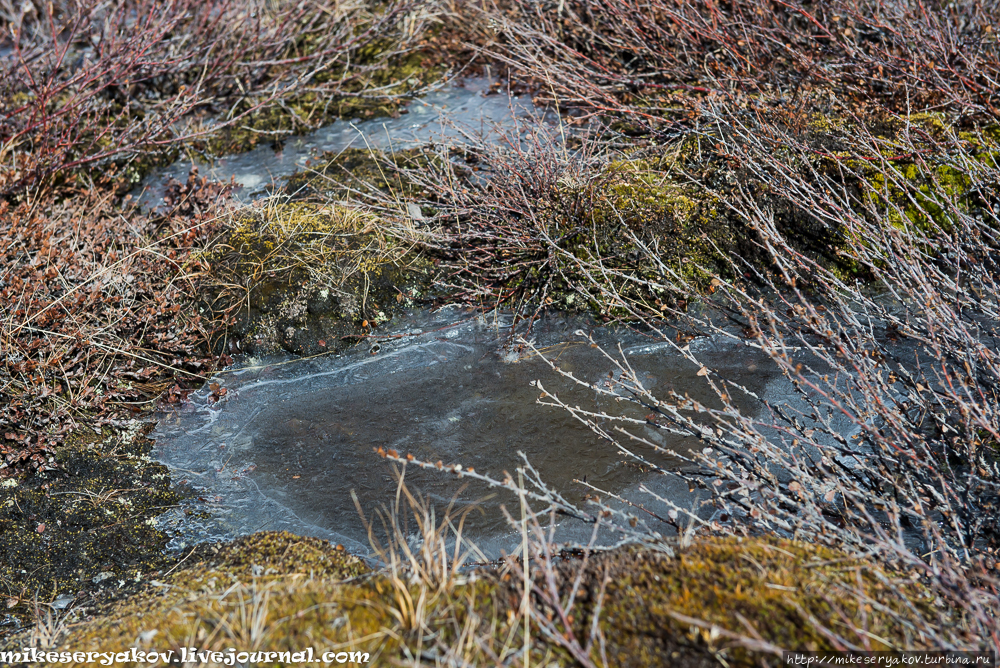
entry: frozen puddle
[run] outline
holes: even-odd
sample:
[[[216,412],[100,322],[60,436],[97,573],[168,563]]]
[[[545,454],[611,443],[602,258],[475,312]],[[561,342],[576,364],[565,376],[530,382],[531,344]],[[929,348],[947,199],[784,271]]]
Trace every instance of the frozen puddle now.
[[[183,160],[153,171],[132,193],[141,205],[154,208],[162,204],[166,185],[170,179],[185,182],[193,164],[197,166],[200,174],[222,182],[233,180],[238,184],[237,197],[247,199],[305,168],[308,160],[327,152],[339,152],[349,148],[371,148],[390,151],[412,148],[433,141],[461,142],[468,135],[495,141],[518,128],[517,119],[534,119],[540,114],[528,97],[512,97],[502,92],[491,93],[491,79],[469,78],[412,101],[398,118],[378,118],[362,121],[338,120],[311,133],[285,138],[278,152],[268,143],[248,152],[219,158],[212,162]],[[522,123],[522,134],[530,131],[533,122]]]
[[[576,503],[588,491],[572,481],[585,478],[593,485],[630,496],[641,481],[676,499],[688,498],[687,485],[643,472],[564,411],[537,404],[536,378],[568,404],[593,405],[593,394],[572,386],[530,353],[518,355],[500,348],[508,331],[506,323],[448,308],[436,314],[419,313],[397,320],[395,331],[408,336],[357,347],[338,357],[276,360],[228,370],[215,380],[228,390],[223,400],[213,404],[209,387],[191,395],[188,403],[163,417],[154,434],[156,458],[172,468],[175,482],[187,481],[201,499],[193,509],[208,512],[208,519],[181,518],[180,510],[173,517],[182,530],[174,545],[202,540],[230,538],[260,530],[283,530],[326,538],[360,552],[369,551],[366,529],[351,498],[354,490],[366,515],[391,502],[397,487],[391,464],[372,451],[376,448],[394,449],[431,462],[458,463],[499,478],[521,465],[517,450],[523,451],[547,483]],[[613,348],[620,341],[633,366],[656,388],[685,390],[695,399],[714,404],[698,369],[667,348],[626,330],[597,329],[583,318],[549,317],[535,328],[537,346],[578,377],[591,380],[606,377],[612,365],[572,333],[583,327]],[[405,476],[410,487],[428,495],[440,512],[458,494],[457,508],[492,493],[467,520],[466,534],[491,557],[517,543],[500,510],[501,503],[516,512],[517,498],[468,479],[410,467]],[[767,383],[758,356],[732,344],[718,345],[703,341],[698,357],[759,394]],[[680,452],[698,446],[698,441],[648,429],[645,436]],[[589,529],[566,524],[562,540],[585,540]]]

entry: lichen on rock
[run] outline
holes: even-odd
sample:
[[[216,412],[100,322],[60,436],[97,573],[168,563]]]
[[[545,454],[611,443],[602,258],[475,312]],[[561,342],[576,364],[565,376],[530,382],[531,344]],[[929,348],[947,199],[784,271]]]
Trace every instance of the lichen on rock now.
[[[107,428],[99,434],[80,427],[57,452],[58,469],[11,482],[0,494],[0,576],[7,612],[26,622],[32,618],[35,598],[46,602],[60,595],[75,596],[83,609],[101,600],[128,594],[151,573],[171,561],[164,551],[169,537],[157,527],[154,518],[181,499],[178,493],[170,488],[170,480],[165,467],[148,459],[153,443],[144,437],[153,426],[134,421],[119,429]]]

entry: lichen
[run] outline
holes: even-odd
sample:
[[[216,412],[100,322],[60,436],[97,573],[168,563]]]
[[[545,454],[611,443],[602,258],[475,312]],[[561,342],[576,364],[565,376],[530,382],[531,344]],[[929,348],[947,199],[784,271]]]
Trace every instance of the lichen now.
[[[24,622],[31,619],[35,597],[46,603],[61,594],[104,591],[103,596],[125,594],[129,588],[117,586],[119,581],[136,582],[171,560],[164,552],[168,537],[150,521],[181,498],[170,489],[165,467],[148,460],[152,444],[144,435],[152,426],[136,422],[98,434],[82,428],[71,434],[56,455],[60,470],[42,473],[3,487],[0,503],[0,593],[5,596],[7,612]],[[62,470],[74,472],[68,478]]]

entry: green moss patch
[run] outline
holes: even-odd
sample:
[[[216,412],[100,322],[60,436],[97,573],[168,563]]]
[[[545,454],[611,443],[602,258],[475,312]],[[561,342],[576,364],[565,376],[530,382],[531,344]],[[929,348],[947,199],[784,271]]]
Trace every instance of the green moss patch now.
[[[930,611],[935,599],[918,585],[892,576],[873,564],[824,548],[778,539],[702,540],[672,556],[632,548],[595,559],[585,572],[589,583],[585,595],[587,614],[579,616],[578,633],[584,633],[596,608],[601,581],[607,577],[605,597],[601,604],[601,625],[612,664],[627,666],[666,665],[680,656],[703,656],[705,666],[722,657],[730,665],[755,665],[754,656],[734,641],[732,634],[761,640],[785,649],[812,651],[837,649],[825,629],[859,644],[863,641],[852,627],[863,628],[873,649],[909,649],[923,646],[893,615],[908,616],[904,596],[922,612]],[[572,579],[578,566],[571,563],[564,566],[564,578]]]
[[[724,214],[716,198],[703,190],[683,183],[674,169],[674,155],[663,155],[650,158],[625,159],[608,164],[597,176],[581,186],[572,182],[559,184],[566,194],[585,203],[583,221],[574,221],[576,230],[567,230],[567,220],[556,219],[558,231],[571,231],[570,236],[563,235],[565,246],[575,257],[593,266],[597,264],[664,286],[685,286],[686,291],[706,291],[710,285],[713,272],[726,272],[720,252],[735,251],[739,243],[738,231]],[[635,300],[644,311],[655,311],[668,291],[640,290],[623,281],[616,291],[626,299]],[[591,288],[593,304],[600,301],[597,291]]]
[[[747,243],[747,230],[724,210],[716,195],[697,186],[684,176],[679,155],[683,147],[634,153],[595,167],[567,171],[550,182],[516,175],[503,175],[509,182],[500,183],[473,215],[458,220],[449,229],[453,245],[445,252],[454,275],[478,299],[486,290],[515,308],[531,303],[571,310],[588,311],[599,317],[631,319],[638,312],[652,317],[671,307],[683,307],[691,297],[711,292],[714,276],[727,274],[726,252],[738,254]],[[528,163],[516,166],[515,172],[535,169]],[[523,178],[532,188],[528,193],[516,179]]]
[[[333,546],[327,541],[309,537],[296,536],[287,532],[262,532],[218,546],[202,546],[203,568],[227,572],[236,578],[307,573],[314,577],[338,580],[345,580],[357,577],[370,571],[362,560],[345,552],[343,546]]]

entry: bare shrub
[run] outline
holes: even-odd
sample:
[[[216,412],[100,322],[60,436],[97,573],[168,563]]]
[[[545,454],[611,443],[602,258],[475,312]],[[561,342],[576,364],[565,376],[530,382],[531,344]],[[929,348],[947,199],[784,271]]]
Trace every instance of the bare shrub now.
[[[0,214],[12,225],[0,229],[0,454],[4,475],[56,468],[55,449],[74,429],[86,424],[100,431],[161,396],[176,401],[190,382],[200,380],[222,360],[210,350],[216,326],[195,312],[179,317],[183,302],[196,294],[195,282],[184,277],[190,271],[190,254],[214,236],[217,220],[214,204],[221,188],[193,175],[188,194],[177,206],[198,209],[187,216],[172,212],[147,217],[134,214],[126,227],[108,192],[81,192],[78,198],[40,212],[31,202],[14,205],[0,202]]]
[[[385,77],[393,61],[408,52],[430,15],[421,2],[393,2],[375,10],[361,2],[338,3],[331,11],[320,3],[160,2],[90,0],[82,3],[6,3],[0,10],[0,23],[12,41],[10,55],[0,60],[0,194],[17,194],[47,178],[86,165],[100,165],[104,171],[140,156],[160,156],[196,138],[226,130],[272,139],[312,126],[342,111],[340,101],[350,97],[389,102],[410,92],[409,86]],[[278,125],[256,118],[264,110],[287,119]]]
[[[724,4],[667,0],[617,2],[602,0],[551,0],[540,3],[514,3],[510,11],[490,13],[499,41],[488,53],[538,83],[540,99],[596,117],[611,112],[650,128],[691,121],[704,99],[755,96],[782,99],[784,105],[880,108],[898,112],[934,108],[955,113],[966,119],[997,117],[1000,56],[989,3],[974,0],[952,3],[874,2],[851,0],[824,3],[743,1]]]
[[[998,479],[996,247],[997,213],[992,197],[999,173],[994,142],[986,134],[963,138],[947,128],[936,139],[901,117],[902,130],[891,147],[857,123],[843,138],[850,151],[819,153],[798,135],[754,124],[756,118],[718,107],[711,116],[722,131],[703,136],[753,175],[725,195],[729,206],[754,232],[768,262],[763,266],[731,257],[734,280],[716,279],[719,288],[704,310],[672,313],[694,331],[713,336],[741,339],[766,353],[784,374],[798,399],[764,404],[763,418],[739,412],[731,396],[746,390],[704,366],[701,373],[715,391],[720,407],[703,406],[678,393],[655,397],[621,358],[611,387],[593,386],[594,392],[621,397],[650,411],[644,425],[689,434],[704,441],[700,474],[684,476],[711,493],[714,511],[706,516],[660,498],[670,519],[685,515],[706,532],[727,535],[779,534],[856,551],[930,583],[951,609],[965,612],[963,624],[919,615],[906,621],[942,647],[974,647],[995,638]],[[834,229],[840,263],[831,266],[799,251],[777,220],[777,202]],[[556,399],[545,402],[572,412],[620,449],[650,443],[627,418],[566,405]],[[604,295],[665,335],[664,329],[609,286]],[[678,342],[675,348],[699,366],[696,352]]]
[[[442,227],[431,238],[458,286],[471,296],[536,315],[558,292],[578,295],[578,305],[598,315],[641,323],[691,361],[718,399],[709,407],[678,393],[656,395],[619,355],[608,353],[614,376],[591,390],[645,410],[647,417],[567,404],[543,391],[541,402],[571,412],[619,451],[655,468],[664,452],[640,432],[651,427],[702,439],[696,470],[676,473],[712,495],[709,507],[691,509],[655,495],[633,516],[605,492],[596,510],[559,508],[568,515],[590,519],[607,511],[621,525],[655,540],[677,531],[731,536],[780,535],[846,550],[924,583],[940,597],[940,607],[895,610],[897,622],[928,644],[945,648],[996,647],[996,573],[1000,471],[996,349],[999,149],[995,127],[995,100],[984,85],[996,72],[996,45],[977,2],[929,16],[908,3],[827,5],[820,11],[789,3],[733,5],[724,10],[698,4],[565,2],[493,17],[507,42],[493,53],[539,84],[540,98],[575,111],[568,124],[588,115],[619,134],[575,133],[566,143],[511,139],[506,147],[478,146],[438,176]],[[761,398],[698,361],[696,336],[724,337],[765,352],[789,383],[787,400]],[[665,210],[645,209],[637,218],[635,201],[613,197],[617,174],[656,174],[634,193],[661,202],[685,185],[713,207],[701,250],[670,257],[684,237],[663,234]],[[759,401],[761,415],[741,413],[732,397],[739,392]],[[841,647],[866,647],[863,626],[835,639]],[[970,61],[938,51],[957,40],[970,46]],[[958,71],[974,66],[979,83]]]

